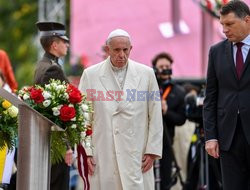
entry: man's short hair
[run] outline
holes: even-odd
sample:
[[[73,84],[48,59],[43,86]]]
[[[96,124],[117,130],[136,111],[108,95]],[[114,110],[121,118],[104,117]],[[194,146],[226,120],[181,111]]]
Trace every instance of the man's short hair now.
[[[170,60],[171,65],[173,63],[173,59],[171,55],[169,53],[163,52],[158,54],[153,58],[152,63],[152,64],[155,68],[157,62],[159,59],[163,59],[163,58],[168,60],[169,62]]]
[[[243,18],[250,15],[250,11],[248,5],[242,1],[235,0],[231,0],[233,1],[230,1],[222,7],[221,11],[220,12],[221,15],[226,15],[232,12],[233,13],[238,17],[241,18]]]
[[[40,42],[43,48],[46,52],[49,52],[52,44],[54,41],[58,41],[57,42],[61,40],[63,39],[61,39],[56,36],[43,36],[40,38]]]

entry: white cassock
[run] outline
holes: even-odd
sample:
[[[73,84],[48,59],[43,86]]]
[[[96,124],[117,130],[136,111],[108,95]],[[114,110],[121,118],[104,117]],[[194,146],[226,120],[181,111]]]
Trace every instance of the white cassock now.
[[[154,176],[152,167],[147,173],[142,173],[141,167],[142,165],[142,159],[144,154],[152,154],[157,155],[160,159],[162,151],[162,135],[163,131],[161,105],[160,96],[157,82],[152,68],[146,66],[142,64],[129,60],[124,84],[122,89],[116,79],[111,67],[110,58],[107,58],[106,60],[89,68],[84,71],[80,81],[79,89],[83,92],[87,94],[89,98],[98,98],[93,103],[94,112],[93,119],[93,133],[91,141],[92,147],[85,147],[88,155],[92,155],[96,163],[94,175],[90,176],[90,186],[91,190],[154,190]],[[120,95],[121,100],[116,100]]]

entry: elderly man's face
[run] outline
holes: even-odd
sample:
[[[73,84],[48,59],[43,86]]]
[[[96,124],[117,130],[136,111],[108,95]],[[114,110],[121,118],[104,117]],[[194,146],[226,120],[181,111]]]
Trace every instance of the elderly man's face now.
[[[225,34],[229,41],[235,42],[239,42],[243,40],[249,33],[250,17],[248,16],[247,16],[244,18],[240,18],[235,15],[236,14],[232,12],[226,15],[221,15],[220,20],[221,25],[222,23],[223,29],[223,33]]]
[[[132,47],[128,38],[126,37],[115,37],[111,39],[107,46],[107,52],[110,56],[111,62],[115,67],[121,67],[125,65],[126,64],[130,54]]]

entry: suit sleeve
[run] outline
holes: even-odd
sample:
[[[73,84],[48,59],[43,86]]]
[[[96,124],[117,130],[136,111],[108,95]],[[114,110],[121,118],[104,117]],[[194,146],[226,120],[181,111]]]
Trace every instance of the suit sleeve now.
[[[148,138],[146,146],[146,150],[145,154],[151,154],[155,155],[159,158],[161,158],[162,153],[162,149],[163,129],[162,117],[161,106],[161,102],[159,90],[157,82],[153,70],[150,73],[150,79],[149,90],[150,94],[153,90],[155,93],[155,97],[153,100],[149,100],[148,103]]]
[[[80,91],[86,95],[87,95],[86,93],[87,89],[90,89],[90,86],[89,81],[87,75],[88,74],[84,71],[81,77],[80,82],[78,88]],[[82,144],[85,149],[87,155],[89,156],[93,156],[93,150],[92,137],[88,137],[85,141],[82,142]],[[92,130],[94,131],[93,127],[92,125]]]
[[[218,80],[216,75],[215,64],[213,54],[213,48],[211,48],[209,53],[209,57],[207,75],[206,87],[204,103],[203,112],[203,120],[205,135],[205,139],[206,141],[212,139],[217,139],[217,104],[218,84]]]
[[[60,66],[56,65],[53,65],[49,67],[46,71],[43,77],[43,84],[48,84],[50,79],[59,79],[60,81],[64,81],[68,82],[68,80],[64,74],[62,68],[61,70]]]
[[[179,90],[179,93],[177,98],[176,96],[176,101],[178,101],[178,107],[177,105],[176,109],[168,109],[166,115],[164,115],[164,121],[167,121],[175,126],[180,126],[184,124],[186,120],[185,111],[184,96],[185,96],[184,92],[183,92]]]

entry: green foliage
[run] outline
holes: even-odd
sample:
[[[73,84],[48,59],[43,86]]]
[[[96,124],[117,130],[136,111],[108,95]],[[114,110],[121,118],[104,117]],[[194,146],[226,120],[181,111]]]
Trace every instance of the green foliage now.
[[[0,150],[3,149],[7,144],[8,149],[11,150],[15,147],[16,143],[17,133],[17,125],[18,127],[17,119],[18,109],[9,102],[1,97],[0,98]]]
[[[54,163],[58,163],[62,161],[65,155],[67,148],[66,144],[64,143],[66,142],[62,142],[62,137],[64,132],[54,131],[51,134],[51,147],[55,147],[50,149],[52,150],[50,151],[51,155],[51,162]]]
[[[23,86],[27,86],[28,84],[28,86],[33,84],[34,72],[35,68],[35,64],[23,63],[25,64],[22,64],[20,68],[19,66],[16,72],[16,75],[15,75],[19,83],[17,84],[19,84],[19,88]]]
[[[37,59],[37,50],[34,43],[34,37],[37,33],[37,28],[36,30],[35,24],[37,21],[38,1],[30,0],[10,0],[8,1],[4,0],[0,0],[0,48],[5,50],[8,54],[15,72],[15,75],[20,87],[25,84],[31,84],[34,72],[33,67]]]
[[[26,85],[31,85],[33,81],[35,67],[38,57],[38,49],[36,43],[40,46],[39,41],[35,38],[38,32],[35,24],[38,20],[38,0],[0,0],[0,48],[6,51],[11,61],[15,74],[19,89]],[[65,23],[67,28],[67,33],[70,37],[69,29],[70,23],[70,0],[66,0],[66,9],[65,14],[66,19]],[[66,57],[65,63],[67,74],[71,74],[72,70],[69,65],[69,56]]]

